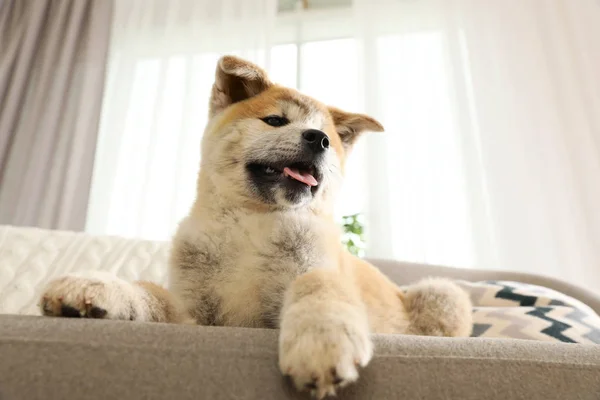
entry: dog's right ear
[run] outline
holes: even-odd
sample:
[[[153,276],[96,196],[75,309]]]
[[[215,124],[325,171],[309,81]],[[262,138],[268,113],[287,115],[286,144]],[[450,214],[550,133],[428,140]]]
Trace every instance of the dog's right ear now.
[[[272,84],[264,70],[256,65],[240,58],[233,56],[223,56],[218,62],[215,79],[211,94],[209,109],[209,117],[211,118],[223,110],[230,105],[254,96],[269,88]]]

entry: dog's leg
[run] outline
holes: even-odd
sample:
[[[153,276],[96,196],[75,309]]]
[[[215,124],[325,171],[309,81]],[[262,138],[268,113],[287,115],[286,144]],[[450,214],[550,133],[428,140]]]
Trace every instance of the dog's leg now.
[[[47,316],[107,319],[154,322],[189,323],[193,322],[183,307],[175,297],[165,289],[153,283],[142,281],[131,283],[123,280],[111,274],[94,272],[83,276],[66,276],[49,282],[45,288],[40,300],[40,307],[42,314]]]
[[[437,278],[429,278],[408,287],[403,295],[403,301],[409,318],[408,334],[435,336],[468,337],[472,330],[472,305],[468,294],[460,287],[447,279]]]
[[[319,398],[334,394],[336,389],[358,379],[358,366],[364,366],[370,361],[373,349],[366,310],[355,287],[341,274],[336,270],[326,269],[315,269],[297,278],[287,291],[281,315],[279,349],[279,362],[282,373],[291,377],[299,390],[309,390]]]

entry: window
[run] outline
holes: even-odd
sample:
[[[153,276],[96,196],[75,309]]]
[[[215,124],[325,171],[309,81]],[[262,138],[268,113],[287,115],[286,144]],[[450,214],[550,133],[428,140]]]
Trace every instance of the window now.
[[[267,67],[273,81],[299,90],[324,102],[350,111],[370,113],[382,121],[386,129],[385,135],[367,135],[357,143],[346,164],[346,179],[336,207],[337,217],[357,213],[365,213],[368,234],[367,255],[433,263],[472,265],[472,241],[459,137],[453,110],[444,36],[432,19],[414,19],[423,26],[406,25],[401,33],[395,25],[396,19],[383,20],[369,38],[356,39],[354,30],[348,23],[352,10],[337,9],[333,12],[279,15],[275,21]],[[230,53],[257,60],[265,59],[263,50],[227,51],[232,40],[194,43],[183,30],[173,41],[154,50],[152,37],[144,39],[143,54],[127,60],[131,63],[120,67],[119,82],[109,82],[105,103],[111,104],[103,116],[97,156],[98,166],[92,190],[88,231],[156,239],[169,239],[195,198],[197,170],[200,165],[200,142],[207,116],[207,99],[214,77],[214,70],[219,54]],[[360,50],[368,39],[369,58],[361,59]]]
[[[453,117],[447,63],[444,57],[443,39],[440,33],[434,31],[409,34],[384,36],[377,39],[378,68],[377,75],[382,78],[378,92],[381,97],[382,113],[389,134],[387,138],[388,182],[392,227],[393,257],[407,261],[447,264],[449,259],[459,265],[473,265],[468,208],[460,148],[460,140]]]

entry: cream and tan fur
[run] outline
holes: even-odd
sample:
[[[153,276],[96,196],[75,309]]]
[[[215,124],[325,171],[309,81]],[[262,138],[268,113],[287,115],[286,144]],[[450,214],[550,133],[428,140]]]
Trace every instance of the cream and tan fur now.
[[[359,367],[366,366],[374,353],[370,333],[397,333],[448,336],[469,336],[472,326],[470,302],[465,292],[448,280],[432,279],[420,282],[402,291],[372,265],[349,254],[340,243],[340,233],[333,219],[333,201],[340,185],[346,156],[362,131],[382,131],[382,125],[366,115],[348,113],[325,105],[296,91],[273,84],[262,69],[241,59],[226,56],[219,61],[210,101],[210,119],[203,137],[201,166],[197,184],[197,197],[187,218],[182,221],[174,238],[170,266],[170,291],[147,282],[130,283],[113,276],[84,277],[68,276],[49,283],[42,296],[41,309],[45,315],[250,327],[280,328],[279,362],[282,373],[290,376],[298,389],[310,391],[319,398],[335,394],[336,389],[358,379]],[[285,175],[267,168],[270,164],[283,166],[308,155],[302,134],[311,128],[327,135],[310,170],[320,179],[316,188],[305,187]],[[286,125],[274,126],[265,122],[265,116],[286,117]]]

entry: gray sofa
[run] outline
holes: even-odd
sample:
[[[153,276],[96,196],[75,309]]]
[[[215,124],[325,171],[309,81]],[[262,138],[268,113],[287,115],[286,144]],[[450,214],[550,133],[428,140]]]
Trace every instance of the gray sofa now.
[[[55,319],[30,316],[4,315],[0,317],[0,400],[103,399],[307,399],[308,394],[297,394],[277,369],[277,330],[242,329],[88,320]],[[363,370],[357,383],[342,390],[338,397],[342,399],[416,399],[505,400],[509,399],[546,400],[600,400],[600,346],[481,338],[458,339],[387,335],[375,335],[376,353],[370,365]],[[549,278],[523,274],[457,269],[375,261],[386,273],[401,285],[427,275],[444,276],[470,280],[492,279],[515,280],[548,286],[585,302],[599,313],[600,299],[592,292]]]

